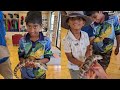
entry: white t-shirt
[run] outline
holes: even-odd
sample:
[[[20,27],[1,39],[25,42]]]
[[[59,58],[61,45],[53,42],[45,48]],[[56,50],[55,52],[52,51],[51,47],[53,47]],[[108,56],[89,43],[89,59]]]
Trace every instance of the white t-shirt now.
[[[79,60],[81,60],[81,58],[84,58],[85,57],[86,49],[87,51],[87,46],[90,44],[88,34],[86,32],[82,31],[79,32],[81,32],[81,36],[80,40],[77,40],[74,36],[70,30],[69,30],[67,35],[66,36],[63,40],[64,48],[65,53],[72,53],[72,54],[74,57],[75,58]],[[73,64],[69,61],[68,62],[68,68],[71,69],[75,70],[79,70],[79,67],[77,65]],[[86,60],[84,59],[82,59],[82,63],[83,62]]]

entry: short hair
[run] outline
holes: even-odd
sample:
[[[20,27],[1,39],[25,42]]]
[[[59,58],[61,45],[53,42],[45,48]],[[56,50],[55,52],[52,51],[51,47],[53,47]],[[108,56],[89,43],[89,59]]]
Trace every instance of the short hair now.
[[[88,16],[92,16],[90,15],[97,13],[95,12],[100,12],[98,11],[84,11],[84,14]]]
[[[36,23],[41,25],[42,23],[42,15],[41,11],[29,11],[27,14],[27,15],[25,19],[26,24],[30,23],[34,23],[35,24]]]

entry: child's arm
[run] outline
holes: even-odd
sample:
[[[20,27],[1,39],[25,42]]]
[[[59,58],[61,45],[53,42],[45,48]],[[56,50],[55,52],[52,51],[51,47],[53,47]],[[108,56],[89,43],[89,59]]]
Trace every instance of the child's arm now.
[[[45,58],[41,59],[39,61],[44,64],[48,63],[50,60],[51,59]]]
[[[86,55],[85,53],[86,58],[87,58],[92,55],[92,45],[88,45],[87,48]]]
[[[94,41],[95,37],[93,36],[94,37],[90,37],[89,41],[90,39],[90,45],[87,46],[86,57],[88,57],[92,55],[93,49],[93,45],[92,45]]]
[[[92,45],[94,37],[95,36],[88,37],[88,35],[86,35],[86,47],[87,45],[86,55],[85,53],[86,58],[87,58],[92,55]]]
[[[68,60],[72,63],[80,67],[82,67],[82,66],[84,62],[82,62],[79,60],[73,57],[72,53],[65,53],[67,57]]]

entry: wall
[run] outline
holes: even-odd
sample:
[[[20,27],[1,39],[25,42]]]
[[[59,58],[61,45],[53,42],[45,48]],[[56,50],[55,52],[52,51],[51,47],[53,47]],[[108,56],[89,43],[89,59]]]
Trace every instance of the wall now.
[[[26,17],[28,11],[3,11],[3,12],[7,17],[6,18],[10,19],[10,18],[8,14],[9,13],[14,14],[15,13],[19,14],[19,18],[20,22],[19,21],[20,28],[21,30],[22,26],[24,26],[25,26],[26,29],[25,16]],[[49,11],[42,11],[42,15],[43,17],[42,18],[47,20],[45,21],[43,21],[43,26],[49,27],[48,26],[48,21],[49,15]],[[8,39],[12,39],[12,35],[17,34],[22,34],[23,35],[27,32],[6,32],[6,36]],[[24,21],[23,25],[22,25],[21,24],[21,19],[22,15],[24,18],[23,23]],[[46,32],[44,32],[43,33],[46,37]],[[14,16],[13,14],[13,18],[17,18]],[[45,24],[45,25],[44,26],[44,24]]]

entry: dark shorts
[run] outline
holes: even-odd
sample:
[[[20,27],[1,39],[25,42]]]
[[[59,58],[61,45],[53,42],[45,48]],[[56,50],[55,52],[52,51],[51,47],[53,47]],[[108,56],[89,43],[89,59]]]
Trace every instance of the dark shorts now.
[[[75,70],[69,69],[71,77],[71,79],[79,79],[79,70]]]
[[[21,78],[24,79],[45,79],[46,77],[46,72],[39,77],[37,75],[37,78],[35,78],[35,74],[33,73],[38,69],[34,68],[28,68],[22,67],[21,70]]]
[[[46,79],[46,74],[43,75],[39,78],[36,79]],[[24,79],[30,79],[30,78],[26,78],[21,75],[21,78]],[[33,78],[31,78],[31,79],[32,79]]]

